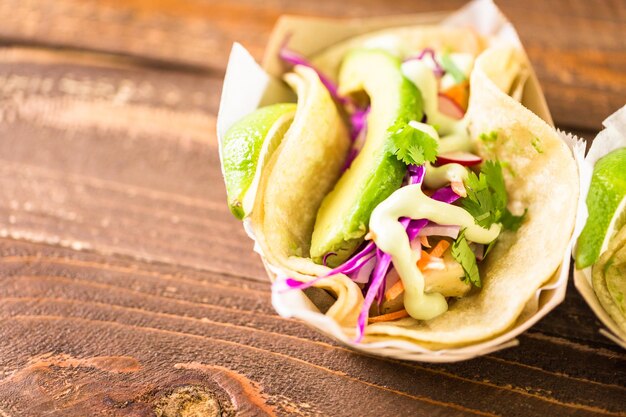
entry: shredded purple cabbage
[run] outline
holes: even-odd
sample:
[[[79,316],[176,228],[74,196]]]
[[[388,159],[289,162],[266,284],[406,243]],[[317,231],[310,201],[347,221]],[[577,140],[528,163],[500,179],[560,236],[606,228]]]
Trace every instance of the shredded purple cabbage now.
[[[377,249],[377,263],[371,276],[371,277],[364,300],[362,309],[358,318],[357,325],[357,334],[355,340],[356,344],[362,340],[369,315],[369,309],[375,299],[378,295],[381,287],[384,289],[383,283],[390,265],[391,263],[391,256]]]
[[[307,282],[302,282],[288,277],[285,281],[288,288],[281,291],[282,292],[292,289],[305,289],[310,287],[320,280],[339,273],[348,275],[356,272],[374,256],[375,245],[373,241],[367,244],[364,248],[343,264],[312,280]],[[324,257],[325,259],[328,255],[327,253]]]
[[[451,204],[460,198],[452,189],[450,186],[449,186],[438,189],[431,197],[432,199],[446,203]],[[417,219],[415,220],[411,220],[407,228],[407,234],[410,242],[419,234],[419,232],[430,222],[426,219]]]
[[[338,255],[334,252],[327,252],[323,257],[323,258],[322,262],[324,266],[327,266],[327,260],[329,256]]]
[[[422,60],[428,56],[431,59],[435,66],[434,73],[439,77],[443,76],[445,73],[444,67],[440,64],[436,58],[436,52],[431,48],[425,48],[417,55],[406,59],[405,62],[412,60]]]
[[[361,268],[355,271],[348,276],[356,283],[365,284],[369,282],[371,274],[372,273],[377,261],[376,256],[372,256]]]
[[[283,46],[279,52],[279,57],[285,62],[292,65],[301,65],[312,69],[316,72],[322,83],[330,93],[332,97],[342,104],[345,105],[351,104],[350,98],[339,95],[337,85],[328,77],[320,71],[303,56],[300,54]]]
[[[367,117],[371,108],[369,106],[364,109],[356,109],[350,116],[350,122],[351,126],[350,133],[350,137],[352,144],[342,170],[343,173],[349,168],[361,149],[364,143],[364,137],[360,137],[366,134],[367,126]]]
[[[349,169],[352,163],[360,151],[354,147],[352,147],[349,151],[345,162],[343,167],[342,168],[342,173]]]
[[[359,135],[366,127],[367,117],[370,111],[370,107],[369,106],[363,109],[358,107],[351,115],[350,120],[352,128],[350,134],[351,140],[355,141]]]
[[[413,165],[408,165],[407,169],[408,177],[408,184],[422,184],[425,174],[425,169],[423,165],[419,166]]]

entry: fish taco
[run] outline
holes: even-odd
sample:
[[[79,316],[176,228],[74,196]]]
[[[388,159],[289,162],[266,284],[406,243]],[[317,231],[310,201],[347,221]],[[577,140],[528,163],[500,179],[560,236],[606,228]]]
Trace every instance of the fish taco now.
[[[523,51],[518,46],[497,44],[469,29],[416,26],[383,30],[349,39],[307,58],[283,45],[279,52],[285,68],[284,80],[297,95],[297,102],[262,107],[235,124],[221,138],[221,152],[230,209],[247,223],[273,281],[274,297],[303,289],[317,310],[333,320],[347,340],[362,344],[392,340],[406,341],[432,351],[470,345],[496,337],[513,327],[538,291],[560,268],[574,229],[579,185],[575,159],[552,125],[521,104],[529,90],[527,82],[532,71]]]

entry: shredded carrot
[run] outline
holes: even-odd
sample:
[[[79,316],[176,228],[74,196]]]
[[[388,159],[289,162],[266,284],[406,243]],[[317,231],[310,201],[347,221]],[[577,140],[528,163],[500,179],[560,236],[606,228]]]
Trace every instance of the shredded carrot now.
[[[467,80],[455,85],[448,89],[442,92],[447,96],[454,101],[465,111],[467,110],[469,97],[469,84]]]
[[[429,253],[423,250],[422,249],[420,259],[417,263],[418,268],[422,271],[427,269],[431,269],[432,264],[441,264],[444,260],[440,258],[450,246],[450,243],[446,240],[442,239],[437,244]],[[399,280],[385,292],[385,300],[392,300],[401,294],[404,290],[404,288],[401,280]]]
[[[403,280],[398,280],[395,284],[386,291],[385,295],[385,299],[388,301],[397,298],[404,291],[404,287],[402,281]]]
[[[404,309],[398,311],[377,316],[368,318],[368,323],[372,323],[389,321],[396,320],[402,318],[408,317],[409,316],[408,312]]]
[[[423,250],[421,252],[421,256],[418,262],[417,263],[418,268],[423,271],[426,267],[432,260],[430,254]]]
[[[450,244],[447,240],[443,239],[437,243],[437,244],[431,251],[429,255],[432,257],[436,257],[441,258],[441,257],[450,246]]]
[[[421,252],[421,257],[417,264],[418,268],[422,271],[429,269],[432,264],[438,264],[444,261],[440,258],[450,246],[450,243],[446,240],[442,239],[437,244],[429,253],[423,250]],[[385,292],[385,299],[388,301],[396,298],[405,290],[401,279],[399,280]]]
[[[428,240],[428,237],[426,236],[420,236],[420,242],[422,246],[429,248],[431,248],[431,246]]]

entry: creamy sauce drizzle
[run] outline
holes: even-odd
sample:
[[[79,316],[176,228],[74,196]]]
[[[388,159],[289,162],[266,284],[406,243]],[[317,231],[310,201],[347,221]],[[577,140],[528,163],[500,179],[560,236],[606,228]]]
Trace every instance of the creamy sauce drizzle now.
[[[488,230],[476,224],[474,218],[462,208],[431,199],[423,193],[418,183],[400,188],[375,208],[370,219],[370,230],[379,249],[391,256],[394,267],[398,273],[405,289],[404,304],[408,313],[417,320],[430,320],[444,313],[448,308],[445,297],[439,293],[424,293],[424,278],[416,264],[419,255],[412,251],[405,228],[397,220],[402,217],[420,219],[424,218],[439,224],[457,225],[465,229],[465,235],[468,240],[478,243],[486,244],[496,239],[500,232],[501,225],[495,223]],[[439,141],[439,153],[473,150],[467,127],[467,119],[456,120],[441,113],[438,109],[438,81],[427,61],[411,60],[402,64],[403,75],[417,86],[422,95],[424,111],[428,118],[428,124],[413,121],[409,123],[411,127],[422,131]],[[468,171],[463,165],[451,163],[436,168],[427,163],[424,184],[430,188],[438,188],[452,182],[459,182],[467,179]],[[463,63],[462,68],[469,70],[472,64],[471,60]]]
[[[486,244],[496,239],[500,232],[500,224],[494,224],[488,229],[476,225],[473,217],[462,208],[431,199],[422,192],[420,183],[400,188],[375,208],[370,219],[370,230],[379,249],[391,256],[393,264],[399,275],[405,289],[404,304],[407,311],[412,317],[418,320],[429,320],[438,316],[447,311],[448,307],[445,297],[438,293],[424,293],[424,278],[416,264],[417,260],[416,255],[412,252],[405,228],[401,225],[398,219],[405,216],[414,219],[426,218],[438,224],[457,225],[465,229],[465,237],[473,242]]]
[[[418,60],[411,60],[403,63],[401,68],[403,75],[415,85],[420,90],[423,101],[424,112],[427,116],[429,125],[437,126],[438,130],[441,134],[440,153],[456,151],[467,151],[471,150],[471,144],[467,128],[467,122],[465,118],[458,120],[447,116],[438,111],[438,82],[432,70],[424,61]]]

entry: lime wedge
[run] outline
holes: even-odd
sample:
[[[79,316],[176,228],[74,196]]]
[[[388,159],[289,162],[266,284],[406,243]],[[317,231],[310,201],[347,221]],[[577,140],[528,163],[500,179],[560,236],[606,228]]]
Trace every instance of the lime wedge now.
[[[589,213],[587,222],[578,240],[576,254],[576,268],[581,269],[595,264],[599,257],[607,248],[610,241],[618,230],[626,223],[626,148],[621,148],[610,153],[597,161],[593,172],[588,196],[586,201]]]
[[[279,144],[292,122],[296,111],[296,104],[290,103],[281,103],[261,108],[246,116],[231,127],[224,136],[222,146],[222,161],[229,207],[231,211],[237,218],[242,219],[251,211],[259,181],[261,171]]]

